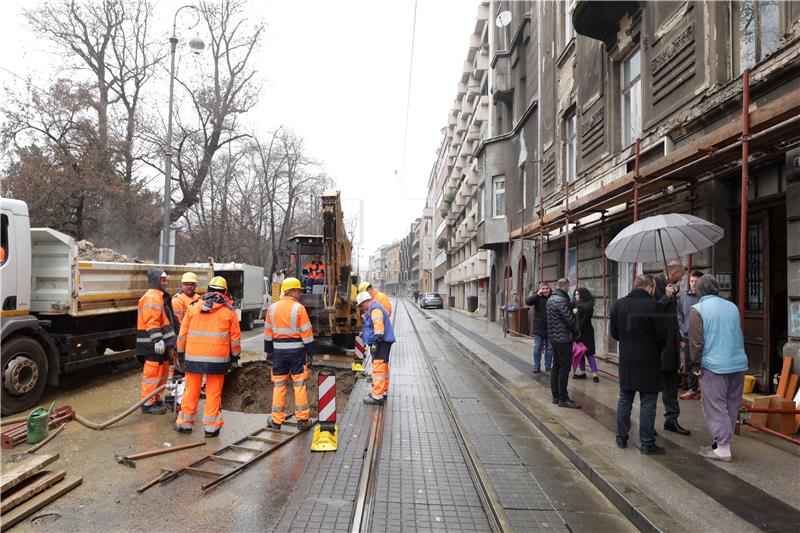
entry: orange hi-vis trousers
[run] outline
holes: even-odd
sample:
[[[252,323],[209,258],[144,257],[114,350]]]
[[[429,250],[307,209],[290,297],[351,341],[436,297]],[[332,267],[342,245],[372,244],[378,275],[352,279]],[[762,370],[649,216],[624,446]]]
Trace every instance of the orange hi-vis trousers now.
[[[162,385],[166,385],[169,371],[169,362],[165,361],[161,363],[152,361],[145,361],[143,370],[142,389],[142,399]],[[160,398],[160,393],[149,399],[144,405],[154,405]]]
[[[388,391],[389,385],[389,365],[388,361],[376,359],[373,359],[372,366],[372,397],[377,400],[383,399]]]
[[[309,419],[310,413],[306,383],[308,375],[308,367],[304,365],[304,371],[299,374],[291,374],[291,378],[293,386],[295,406],[295,415],[298,421]],[[273,372],[272,377],[273,385],[272,418],[273,422],[277,424],[281,424],[285,421],[286,415],[285,409],[286,399],[286,389],[290,376],[289,374],[283,375],[275,375]]]
[[[218,432],[224,424],[221,408],[222,393],[225,374],[207,374],[206,379],[206,397],[203,418],[203,425],[206,432]],[[196,417],[198,402],[200,396],[203,374],[191,373],[186,373],[184,378],[186,387],[182,398],[180,412],[176,420],[176,427],[183,429],[191,429]]]

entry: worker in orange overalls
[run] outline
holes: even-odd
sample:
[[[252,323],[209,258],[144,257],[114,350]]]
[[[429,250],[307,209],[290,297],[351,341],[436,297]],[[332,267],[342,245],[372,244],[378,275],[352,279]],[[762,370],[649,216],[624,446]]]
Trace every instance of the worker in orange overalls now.
[[[150,268],[148,272],[149,288],[139,300],[138,305],[136,354],[139,359],[144,361],[142,389],[142,399],[166,383],[169,370],[169,359],[171,351],[175,346],[176,340],[174,325],[175,320],[171,307],[171,297],[166,291],[168,284],[167,274],[162,269]],[[164,414],[167,409],[158,393],[141,406],[144,414]]]
[[[389,386],[389,357],[392,344],[396,342],[389,314],[383,305],[373,299],[371,294],[365,291],[357,294],[357,302],[362,313],[362,337],[365,343],[370,346],[370,350],[372,357],[372,381],[373,385],[371,394],[362,401],[367,404],[378,405],[384,405]]]
[[[200,297],[196,292],[198,278],[196,274],[192,272],[185,272],[181,279],[182,287],[182,291],[174,296],[172,306],[175,316],[179,323],[183,321],[184,315],[191,305],[198,301]]]
[[[203,424],[206,438],[217,437],[224,423],[221,411],[221,404],[224,379],[231,363],[236,364],[240,356],[240,327],[237,315],[226,295],[227,283],[224,278],[217,276],[210,280],[207,293],[194,305],[189,308],[182,323],[177,345],[179,357],[184,361],[186,387],[181,402],[181,408],[175,423],[175,430],[182,433],[191,433],[196,414],[203,376],[206,375],[206,398],[203,417]]]
[[[326,276],[326,268],[325,264],[322,260],[320,254],[316,254],[314,259],[308,262],[304,267],[305,281],[305,286],[310,287],[316,284],[323,284]]]
[[[388,316],[391,317],[392,311],[392,306],[388,296],[381,292],[376,290],[367,280],[359,284],[358,289],[359,293],[368,292],[371,298],[381,304],[382,307],[388,312]]]
[[[309,424],[310,409],[305,381],[308,377],[307,359],[313,355],[316,349],[311,323],[306,309],[298,300],[302,292],[302,286],[298,278],[288,277],[282,282],[281,299],[270,306],[266,314],[265,323],[265,351],[273,363],[272,372],[273,391],[272,412],[267,426],[279,430],[285,419],[286,389],[290,376],[293,384],[295,407],[295,415],[300,429],[306,429]]]

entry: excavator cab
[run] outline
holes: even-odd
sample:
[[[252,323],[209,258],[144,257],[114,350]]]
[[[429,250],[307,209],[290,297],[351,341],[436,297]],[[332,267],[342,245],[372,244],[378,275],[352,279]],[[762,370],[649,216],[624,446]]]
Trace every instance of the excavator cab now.
[[[310,267],[319,258],[325,267],[329,264],[323,245],[323,237],[318,235],[298,235],[288,239],[289,247],[290,265],[286,275],[295,277],[303,283],[304,294],[324,294],[326,277],[322,277]]]

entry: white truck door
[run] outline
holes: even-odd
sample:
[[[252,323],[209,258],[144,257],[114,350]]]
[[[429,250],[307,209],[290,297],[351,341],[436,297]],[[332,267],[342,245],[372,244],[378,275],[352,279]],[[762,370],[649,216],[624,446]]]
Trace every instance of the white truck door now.
[[[4,199],[0,209],[1,241],[5,256],[0,267],[0,277],[2,316],[12,316],[20,314],[26,314],[30,308],[30,297],[31,249],[29,221],[25,204],[21,201]]]

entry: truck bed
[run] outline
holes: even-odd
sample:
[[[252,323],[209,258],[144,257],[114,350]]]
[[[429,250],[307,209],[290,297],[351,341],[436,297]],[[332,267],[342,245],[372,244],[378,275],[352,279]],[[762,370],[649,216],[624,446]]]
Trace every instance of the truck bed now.
[[[169,292],[174,293],[180,289],[180,277],[188,268],[184,265],[167,265],[140,263],[124,263],[79,261],[75,241],[67,235],[49,228],[31,228],[32,254],[32,264],[31,311],[43,315],[61,315],[66,314],[77,317],[107,314],[136,309],[138,300],[148,287],[147,270],[156,267],[166,271],[170,281]],[[200,288],[206,286],[211,276],[211,268],[196,267],[192,270],[198,275]]]

